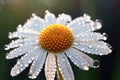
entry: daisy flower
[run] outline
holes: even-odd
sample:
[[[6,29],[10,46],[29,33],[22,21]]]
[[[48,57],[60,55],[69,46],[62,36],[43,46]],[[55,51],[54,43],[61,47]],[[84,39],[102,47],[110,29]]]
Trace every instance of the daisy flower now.
[[[72,68],[68,59],[69,59],[78,67],[83,70],[89,70],[89,67],[95,68],[99,67],[98,62],[97,60],[93,60],[92,58],[85,54],[85,53],[99,55],[106,55],[112,52],[111,51],[111,50],[107,43],[104,41],[108,38],[103,34],[96,32],[96,30],[100,29],[102,26],[100,22],[96,20],[97,21],[92,21],[90,16],[86,14],[73,20],[72,20],[70,15],[65,14],[61,14],[56,18],[54,14],[48,11],[47,10],[44,19],[37,16],[38,15],[32,14],[32,16],[24,25],[20,25],[17,27],[17,31],[9,33],[9,38],[14,40],[6,46],[5,50],[10,50],[8,49],[12,50],[7,54],[6,59],[11,59],[15,58],[19,56],[23,56],[18,60],[16,64],[12,69],[10,74],[12,75],[10,76],[16,76],[19,74],[27,67],[31,64],[29,74],[29,78],[34,79],[38,76],[40,72],[43,67],[44,64],[45,66],[45,72],[46,80],[54,80],[55,76],[58,70],[62,76],[64,80],[75,80]]]

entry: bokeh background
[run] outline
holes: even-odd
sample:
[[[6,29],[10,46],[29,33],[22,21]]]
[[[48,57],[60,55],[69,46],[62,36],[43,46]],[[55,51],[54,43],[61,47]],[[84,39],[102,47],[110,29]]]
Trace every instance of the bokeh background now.
[[[101,30],[98,30],[102,33],[104,32],[108,34],[108,38],[107,42],[113,47],[113,51],[111,54],[104,56],[91,56],[95,59],[97,59],[99,60],[101,65],[100,66],[98,69],[92,69],[91,67],[89,71],[82,71],[72,64],[72,68],[73,68],[76,80],[120,80],[120,0],[0,0],[0,80],[31,80],[29,79],[28,79],[28,75],[29,67],[16,77],[11,77],[9,73],[10,73],[11,68],[13,67],[17,60],[16,58],[11,60],[7,60],[6,61],[5,56],[8,51],[5,51],[4,49],[4,45],[9,43],[10,41],[7,36],[8,36],[8,33],[11,32],[15,31],[18,24],[24,24],[28,18],[30,18],[32,13],[35,13],[40,16],[44,18],[45,9],[46,10],[48,10],[55,14],[56,16],[60,13],[64,13],[69,14],[71,15],[73,19],[77,17],[81,16],[85,13],[89,14],[92,18],[93,20],[98,19],[100,19],[102,22],[103,26]],[[44,71],[43,69],[42,71],[36,80],[45,80]]]

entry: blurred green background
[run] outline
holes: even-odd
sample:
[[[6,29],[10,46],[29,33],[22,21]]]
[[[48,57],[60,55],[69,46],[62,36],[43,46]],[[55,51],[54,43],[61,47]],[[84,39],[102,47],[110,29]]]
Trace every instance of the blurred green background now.
[[[107,42],[110,43],[113,48],[113,52],[110,54],[106,56],[91,56],[95,59],[99,59],[101,66],[97,69],[92,69],[91,67],[89,71],[82,71],[72,64],[72,68],[73,68],[76,80],[120,80],[120,0],[0,0],[0,80],[29,80],[28,78],[28,74],[29,68],[28,68],[21,73],[21,74],[14,78],[10,76],[10,71],[12,67],[13,67],[17,60],[17,57],[16,59],[8,60],[5,59],[5,56],[8,51],[5,51],[4,49],[4,45],[9,43],[10,41],[7,36],[9,32],[12,32],[16,30],[17,25],[22,24],[23,24],[27,21],[26,20],[30,18],[32,13],[36,13],[38,15],[42,17],[44,17],[45,10],[48,10],[55,14],[56,16],[60,13],[64,13],[69,14],[71,15],[73,19],[77,17],[81,16],[85,13],[89,14],[92,18],[94,21],[96,18],[101,20],[103,25],[102,29],[98,31],[100,31],[102,33],[104,32],[108,34],[108,38]],[[36,80],[45,80],[44,71],[43,69],[42,71]]]

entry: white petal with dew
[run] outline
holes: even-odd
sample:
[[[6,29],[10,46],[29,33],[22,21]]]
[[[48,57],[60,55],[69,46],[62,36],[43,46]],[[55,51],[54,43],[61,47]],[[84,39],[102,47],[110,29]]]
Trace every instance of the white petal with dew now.
[[[35,43],[39,41],[37,40],[34,38],[35,39],[31,38],[25,38],[23,39],[12,40],[8,45],[5,45],[5,50],[10,50],[8,49],[14,48],[21,47],[27,43],[29,44],[30,42],[32,44],[33,43],[37,44]]]
[[[84,58],[79,53],[76,53],[76,51],[74,51],[73,49],[70,49],[70,50],[66,51],[67,56],[70,58],[70,59],[76,66],[78,66],[79,68],[83,70],[86,70],[84,67],[84,65],[87,65],[89,67],[88,64],[86,60],[84,60]],[[88,70],[88,69],[87,70]]]
[[[47,25],[49,25],[53,23],[55,23],[56,19],[55,15],[52,13],[50,13],[47,9],[46,11],[45,20]]]
[[[98,55],[106,55],[110,53],[111,53],[111,49],[109,48],[108,44],[102,41],[82,41],[84,42],[81,41],[78,43],[79,42],[75,43],[74,41],[73,46],[74,47],[84,52],[85,52]]]
[[[74,77],[72,69],[70,64],[67,58],[64,53],[58,53],[57,56],[58,66],[64,80],[75,80]]]
[[[10,32],[8,36],[10,39],[15,38],[26,38],[26,37],[28,38],[31,37],[29,38],[34,37],[38,37],[39,35],[38,31],[37,33],[33,31],[29,30],[27,30],[23,32]]]
[[[39,54],[38,57],[36,57],[32,64],[30,68],[29,74],[29,78],[34,79],[40,74],[38,73],[40,73],[45,61],[47,53],[45,50],[41,49],[40,49],[38,53]]]
[[[57,68],[56,64],[56,60],[55,55],[54,53],[50,53],[49,51],[45,64],[45,75],[47,80],[54,80],[56,71],[56,66]]]
[[[96,23],[93,22],[89,22],[91,23],[86,23],[82,25],[78,23],[78,26],[77,24],[75,28],[74,25],[72,31],[74,35],[77,35],[81,33],[94,31],[98,29],[96,28],[95,28],[94,24]]]
[[[41,30],[45,27],[45,23],[44,19],[43,19],[39,17],[35,14],[33,13],[31,18],[29,19],[28,20],[23,26],[23,29],[26,30],[30,30],[40,32],[40,30]]]
[[[27,67],[29,66],[29,65],[32,61],[32,59],[33,61],[36,56],[37,54],[38,56],[38,48],[35,48],[37,49],[30,52],[27,54],[26,53],[23,57],[22,56],[20,60],[18,60],[16,65],[12,68],[11,72],[11,76],[16,76],[21,72]]]
[[[36,44],[28,44],[30,43],[26,44],[13,50],[8,53],[7,54],[6,59],[11,59],[22,55],[26,53],[32,51],[30,50],[34,50],[35,47],[38,47],[34,45]]]
[[[65,25],[67,24],[67,22],[71,21],[71,16],[63,13],[64,14],[60,14],[58,18],[56,19],[56,23],[59,23]]]
[[[74,28],[78,26],[79,25],[77,24],[82,25],[86,23],[89,23],[91,20],[90,21],[91,17],[89,15],[85,14],[84,15],[74,19],[75,20],[73,20],[68,24],[69,28]]]
[[[99,33],[93,32],[88,32],[86,33],[81,33],[75,37],[75,42],[85,41],[98,40],[106,40],[107,38],[107,37]]]
[[[76,49],[72,48],[68,49],[67,51],[65,51],[67,55],[73,63],[81,69],[85,70],[89,70],[89,66],[92,67],[96,68],[97,67],[93,65],[95,61],[84,53]]]
[[[80,18],[77,18],[68,24],[67,26],[70,27],[70,28],[75,36],[76,35],[77,35],[81,33],[88,32],[95,31],[101,28],[102,26],[102,24],[101,23],[97,21],[93,22],[92,20],[88,22],[85,23],[80,21],[81,20],[81,16]]]

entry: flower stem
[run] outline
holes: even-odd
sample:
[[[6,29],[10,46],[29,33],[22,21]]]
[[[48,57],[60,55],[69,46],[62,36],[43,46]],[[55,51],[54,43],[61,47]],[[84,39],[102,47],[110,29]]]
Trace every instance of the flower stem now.
[[[60,80],[64,80],[61,73],[60,73],[57,60],[57,56],[56,55],[56,59],[57,69],[57,79]]]
[[[63,78],[57,66],[57,76],[58,80],[63,80]]]

